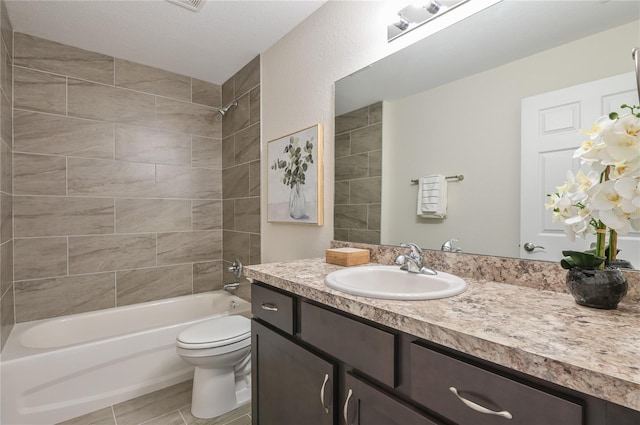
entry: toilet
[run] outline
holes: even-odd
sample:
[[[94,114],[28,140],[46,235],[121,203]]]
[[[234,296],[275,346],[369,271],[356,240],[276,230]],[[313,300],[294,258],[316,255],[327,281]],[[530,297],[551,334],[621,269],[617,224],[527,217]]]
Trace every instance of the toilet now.
[[[219,416],[248,402],[251,394],[251,363],[250,359],[251,339],[250,319],[242,316],[233,315],[214,318],[184,329],[178,336],[176,342],[177,353],[184,360],[195,367],[191,411],[196,418],[211,418]]]

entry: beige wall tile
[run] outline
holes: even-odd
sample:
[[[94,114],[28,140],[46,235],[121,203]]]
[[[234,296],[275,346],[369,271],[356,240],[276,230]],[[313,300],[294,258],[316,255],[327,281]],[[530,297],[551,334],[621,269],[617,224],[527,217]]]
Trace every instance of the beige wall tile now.
[[[125,89],[112,87],[79,80],[69,79],[68,86],[68,116],[87,118],[127,124],[149,125],[155,121],[155,96]]]
[[[377,177],[381,176],[382,168],[382,151],[373,151],[369,153],[369,177]]]
[[[183,265],[140,269],[124,271],[120,271],[116,273],[117,284],[116,301],[118,306],[126,305],[184,295],[192,294],[192,264]]]
[[[14,107],[18,108],[64,115],[66,114],[66,77],[20,68],[15,68],[14,73]]]
[[[114,153],[114,133],[113,124],[96,121],[18,110],[14,110],[14,149],[17,151],[33,153],[67,155],[94,158],[113,159]]]
[[[2,39],[9,50],[10,55],[13,56],[13,46],[14,36],[12,24],[11,24],[6,7],[6,1],[0,2],[1,8],[0,14]]]
[[[237,257],[244,264],[250,264],[250,233],[231,231],[223,231],[223,259],[228,262],[233,262]]]
[[[5,95],[9,100],[11,102],[13,94],[13,64],[11,60],[11,57],[5,45],[0,43],[0,65],[1,69],[0,74],[0,85]]]
[[[4,243],[9,240],[13,238],[13,224],[12,213],[14,209],[13,204],[13,196],[3,193],[0,196],[0,243]]]
[[[6,292],[10,287],[13,283],[13,241],[8,241],[1,245],[0,246],[0,263],[1,267],[0,274],[0,296]]]
[[[372,124],[381,123],[382,121],[383,106],[382,102],[378,102],[369,106],[369,122],[370,126]]]
[[[259,233],[260,231],[260,198],[256,197],[251,198],[243,198],[235,200],[235,230],[244,232]]]
[[[235,199],[224,199],[223,202],[223,230],[235,230]]]
[[[108,56],[17,32],[14,37],[14,61],[16,65],[50,72],[107,84],[113,84],[113,57]]]
[[[260,160],[254,161],[249,164],[249,196],[261,196],[260,188],[261,184],[261,177]]]
[[[14,251],[15,255],[14,266],[15,280],[20,280],[44,278],[58,277],[67,275],[67,237],[56,237],[54,238],[42,238],[14,239]]]
[[[350,202],[349,194],[350,190],[350,181],[341,181],[335,182],[334,195],[334,204],[349,204]]]
[[[369,114],[368,107],[364,107],[341,115],[335,118],[335,134],[341,134],[341,133],[359,128],[366,127],[369,123]]]
[[[235,97],[234,90],[234,79],[235,78],[231,77],[222,85],[222,104],[223,106],[228,104],[233,101]]]
[[[15,286],[15,294],[16,322],[23,322],[114,307],[115,303],[115,273],[101,273],[96,274],[17,282]]]
[[[222,181],[223,199],[246,197],[249,196],[249,173],[250,167],[247,163],[223,170],[222,175]]]
[[[237,98],[243,95],[253,88],[260,84],[260,56],[257,56],[249,62],[234,75],[234,84],[235,86],[234,97]]]
[[[178,74],[145,65],[116,58],[115,61],[115,85],[121,87],[133,89],[138,91],[190,101],[191,99],[191,78]]]
[[[222,260],[200,263],[193,263],[193,292],[198,293],[215,290],[222,289],[223,284],[222,280],[223,268]]]
[[[347,156],[351,154],[351,133],[347,132],[339,135],[336,135],[334,140],[335,146],[335,158],[339,158]]]
[[[361,204],[380,203],[381,199],[381,177],[372,177],[374,178],[360,179],[350,181],[350,199],[352,204]]]
[[[250,108],[249,95],[248,93],[237,99],[238,106],[229,112],[223,119],[223,126],[222,128],[223,132],[222,137],[226,137],[248,126],[250,122],[250,116],[249,118]]]
[[[369,160],[367,152],[362,154],[352,155],[340,158],[336,158],[335,163],[335,181],[349,180],[368,177],[369,173]]]
[[[192,166],[198,167],[222,169],[222,141],[219,139],[192,136]]]
[[[129,269],[152,266],[156,265],[155,257],[156,253],[156,234],[140,234],[138,235],[82,236],[69,238],[69,270],[70,274],[90,273],[97,272]]]
[[[372,244],[380,244],[380,232],[376,231],[357,229],[350,229],[349,234],[349,242]]]
[[[12,154],[11,150],[4,142],[0,142],[0,191],[11,194],[13,190],[12,185],[13,167]]]
[[[261,234],[250,234],[250,264],[261,264]]]
[[[51,236],[101,234],[114,233],[114,200],[102,198],[77,198],[16,196],[14,200],[14,209],[15,233],[16,237],[28,237]]]
[[[367,229],[367,205],[335,205],[334,209],[335,223],[335,228],[363,229]]]
[[[149,394],[148,394],[114,405],[113,407],[118,425],[136,425],[154,418],[165,413],[167,413],[189,405],[191,401],[192,385],[192,381],[186,381]]]
[[[221,107],[222,100],[221,95],[222,89],[220,85],[215,84],[193,78],[192,79],[192,102],[214,107],[218,108]]]
[[[14,319],[15,315],[14,302],[14,290],[9,290],[0,298],[0,350],[3,348],[12,330],[15,323]]]
[[[13,143],[13,129],[12,110],[11,105],[8,100],[6,96],[0,94],[0,137],[7,145],[11,147]]]
[[[185,134],[173,133],[139,127],[116,125],[115,130],[115,159],[120,160],[175,165],[191,165],[191,136]]]
[[[260,122],[261,113],[260,108],[260,89],[261,88],[257,87],[250,91],[250,124],[252,125],[256,123]]]
[[[378,151],[382,149],[382,131],[381,124],[377,124],[375,125],[355,130],[351,132],[351,150],[352,154],[356,154],[364,152],[374,151]]]
[[[368,207],[368,230],[380,230],[381,212],[381,204],[369,204]]]
[[[13,182],[14,186],[15,194],[22,195],[66,195],[66,158],[59,156],[39,155],[14,153],[14,178]]]
[[[206,201],[192,200],[193,230],[217,230],[222,229],[222,216],[223,212],[221,200],[211,200],[213,201],[205,200]]]
[[[162,165],[157,165],[157,182],[156,193],[158,197],[165,198],[184,198],[207,199],[222,199],[222,170]]]
[[[191,230],[191,200],[140,199],[118,198],[115,203],[116,207],[116,233],[138,233],[153,232],[186,231]]]
[[[222,232],[218,230],[214,231],[201,231],[170,233],[159,233],[158,238],[157,257],[158,265],[163,265],[210,261],[220,259],[222,254]]]
[[[220,114],[215,109],[201,105],[164,98],[158,97],[156,101],[157,119],[156,126],[165,130],[191,134],[208,137],[221,138],[221,129],[222,123]]]
[[[260,159],[260,127],[258,123],[254,125],[242,130],[235,134],[235,147],[234,152],[235,156],[234,160],[236,165]]]
[[[225,169],[231,167],[235,165],[235,137],[233,134],[222,139],[222,168]]]
[[[72,196],[104,196],[127,197],[146,197],[153,196],[155,187],[156,169],[154,164],[135,163],[124,161],[115,161],[69,157],[67,162],[68,172],[68,194]]]

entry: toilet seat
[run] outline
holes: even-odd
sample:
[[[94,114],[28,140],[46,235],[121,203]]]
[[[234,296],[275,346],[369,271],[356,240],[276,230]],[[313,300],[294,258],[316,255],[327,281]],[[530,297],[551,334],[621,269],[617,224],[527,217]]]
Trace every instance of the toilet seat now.
[[[192,326],[180,332],[177,338],[177,346],[184,349],[191,349],[195,350],[222,347],[238,343],[250,339],[251,335],[251,321],[245,317],[237,315],[233,315],[214,318]],[[244,346],[249,344],[239,344],[237,345]]]

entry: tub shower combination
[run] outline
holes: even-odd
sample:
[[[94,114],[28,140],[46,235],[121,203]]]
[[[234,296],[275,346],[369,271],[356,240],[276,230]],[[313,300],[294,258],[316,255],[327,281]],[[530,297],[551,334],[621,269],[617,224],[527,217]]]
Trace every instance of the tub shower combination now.
[[[207,293],[186,296],[103,310],[16,324],[2,353],[1,371],[2,377],[2,424],[51,424],[72,418],[193,378],[194,368],[176,354],[176,336],[186,328],[215,317],[233,315],[250,315],[250,303],[221,290]],[[245,390],[250,394],[250,384]]]

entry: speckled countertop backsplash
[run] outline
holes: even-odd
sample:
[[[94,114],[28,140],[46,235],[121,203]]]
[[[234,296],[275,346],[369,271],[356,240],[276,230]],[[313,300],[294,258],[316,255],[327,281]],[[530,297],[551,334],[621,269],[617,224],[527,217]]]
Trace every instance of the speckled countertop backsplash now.
[[[434,269],[464,277],[528,287],[537,289],[568,293],[565,281],[567,270],[562,269],[559,263],[526,260],[522,259],[486,256],[461,253],[454,253],[432,250],[424,250],[425,265]],[[369,249],[371,253],[371,262],[389,265],[394,264],[394,259],[401,253],[409,253],[408,249],[395,246],[363,244],[339,241],[331,241],[331,248],[350,247]],[[628,291],[622,302],[627,303],[640,303],[640,271],[622,271],[628,283]]]

